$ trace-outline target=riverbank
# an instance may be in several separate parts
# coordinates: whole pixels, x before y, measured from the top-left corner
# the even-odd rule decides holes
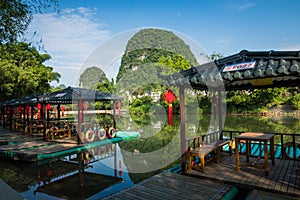
[[[233,116],[237,115],[248,116],[300,116],[300,110],[294,110],[291,106],[287,105],[282,105],[281,107],[277,108],[273,108],[267,111],[256,112],[250,111],[246,111],[239,113],[236,112],[232,113],[227,112],[227,115],[231,115]]]

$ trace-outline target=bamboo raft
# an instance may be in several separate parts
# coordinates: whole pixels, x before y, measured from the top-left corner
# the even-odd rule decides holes
[[[123,141],[123,138],[119,137],[114,138],[95,141],[91,143],[87,143],[78,145],[74,138],[58,139],[51,141],[47,142],[43,141],[42,137],[32,136],[28,135],[24,135],[20,132],[14,132],[2,129],[0,131],[0,158],[4,158],[9,159],[27,161],[31,161],[35,162],[40,160],[61,157],[69,155],[78,153],[84,151],[88,151],[89,149],[96,148],[108,144]],[[129,137],[125,137],[126,140],[130,139]]]

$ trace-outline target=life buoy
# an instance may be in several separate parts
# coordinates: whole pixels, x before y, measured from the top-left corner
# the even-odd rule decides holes
[[[94,140],[94,131],[92,130],[88,130],[85,135],[85,140],[88,142],[93,142]]]
[[[98,139],[100,140],[104,140],[106,137],[106,131],[103,129],[101,129],[97,131]]]
[[[112,127],[110,127],[108,131],[108,134],[109,138],[114,138],[116,135],[116,129]]]
[[[285,158],[290,159],[294,159],[294,158],[289,155],[287,151],[289,148],[290,147],[294,148],[293,147],[293,142],[288,142],[282,145],[283,151],[283,156],[284,154]],[[297,144],[295,144],[296,150],[297,148],[300,149],[300,144],[295,143]],[[295,159],[299,160],[300,160],[300,155]]]
[[[90,160],[94,158],[95,153],[93,149],[90,150],[86,152],[85,153],[85,159],[89,161]]]

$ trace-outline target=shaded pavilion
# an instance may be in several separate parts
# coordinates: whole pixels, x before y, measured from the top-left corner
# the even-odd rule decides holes
[[[36,97],[28,97],[16,99],[9,100],[1,103],[0,105],[1,109],[1,118],[3,127],[8,126],[10,130],[13,130],[13,115],[14,115],[16,111],[21,117],[23,114],[23,118],[16,119],[14,120],[23,121],[21,122],[25,127],[25,123],[26,124],[32,123],[34,112],[34,108],[36,105],[38,101],[38,96]]]
[[[251,51],[243,50],[238,53],[218,60],[169,75],[160,75],[160,77],[166,81],[166,85],[171,86],[179,87],[180,105],[180,113],[181,121],[180,125],[181,143],[181,158],[182,172],[186,173],[185,159],[186,141],[185,118],[184,92],[186,88],[191,88],[197,90],[209,90],[217,100],[217,110],[214,111],[218,113],[219,133],[221,138],[223,123],[223,116],[226,112],[221,105],[225,103],[222,100],[226,91],[239,90],[246,90],[281,87],[296,87],[300,86],[300,51]]]
[[[11,109],[21,106],[23,114],[27,117],[27,124],[29,124],[29,117],[28,106],[30,106],[32,111],[36,106],[40,113],[40,119],[44,125],[43,136],[44,140],[46,140],[46,128],[50,128],[49,127],[50,118],[48,105],[57,105],[57,120],[60,121],[60,114],[61,106],[67,104],[72,104],[77,105],[78,119],[77,128],[77,132],[80,133],[81,129],[80,129],[83,118],[84,102],[109,101],[113,101],[114,105],[118,101],[122,99],[121,97],[111,94],[90,89],[82,88],[71,87],[67,87],[67,88],[54,92],[48,94],[44,94],[36,97],[30,98],[23,98],[9,101],[5,102],[1,105],[4,116],[5,111],[9,118],[10,129],[12,129],[12,114]],[[114,111],[114,127],[116,127],[115,120],[115,108]],[[24,128],[26,123],[25,117],[23,118]],[[33,117],[33,112],[31,112],[31,121]],[[80,143],[80,139],[78,136],[78,143]]]
[[[77,132],[80,133],[81,131],[81,123],[82,123],[84,119],[83,118],[83,103],[85,102],[108,101],[113,101],[113,104],[114,103],[122,99],[122,98],[115,95],[90,89],[83,88],[69,87],[68,88],[45,95],[44,95],[38,100],[44,105],[44,109],[48,103],[52,105],[55,104],[57,105],[58,117],[58,122],[60,119],[60,108],[62,104],[76,104],[77,106],[78,115]],[[49,126],[49,112],[47,112],[47,126]],[[115,123],[115,109],[114,112],[114,127],[116,126]],[[78,141],[80,144],[80,139],[78,136]],[[44,138],[46,137],[45,134],[45,130],[44,133]]]

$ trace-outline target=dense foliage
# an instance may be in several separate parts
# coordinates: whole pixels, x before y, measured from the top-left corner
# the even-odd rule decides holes
[[[229,91],[226,94],[227,113],[250,113],[254,114],[264,112],[272,112],[277,109],[279,109],[284,106],[287,108],[296,110],[300,109],[300,96],[298,92],[299,89],[291,87],[289,88],[281,87],[283,88],[254,89],[254,90]],[[211,99],[209,95],[205,93],[198,94],[199,107],[206,113],[211,113]]]
[[[39,94],[49,91],[51,87],[50,84],[51,81],[55,81],[59,82],[60,74],[56,72],[54,72],[52,67],[42,64],[46,61],[51,58],[49,54],[41,54],[33,47],[28,44],[24,43],[12,43],[8,44],[4,44],[0,45],[0,86],[1,84],[0,91],[1,95],[0,100],[1,101],[9,99],[17,98]]]
[[[30,22],[31,22],[33,13],[41,12],[43,8],[44,9],[54,5],[56,8],[57,4],[57,0],[1,0],[0,3],[0,44],[7,43],[16,42],[26,31]]]

